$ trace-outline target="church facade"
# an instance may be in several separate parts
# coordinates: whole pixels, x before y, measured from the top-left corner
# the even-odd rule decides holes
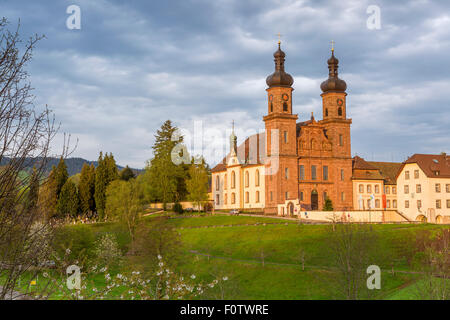
[[[253,209],[262,210],[267,214],[293,215],[297,212],[307,210],[322,210],[328,198],[331,202],[334,210],[353,210],[351,139],[350,129],[352,120],[347,117],[346,91],[347,85],[338,75],[339,62],[332,49],[331,57],[327,60],[329,72],[328,77],[321,85],[322,109],[323,118],[316,120],[312,113],[309,120],[298,121],[298,115],[293,113],[292,107],[293,93],[293,78],[285,70],[285,55],[278,42],[278,49],[274,54],[275,72],[267,77],[267,110],[263,120],[265,124],[265,132],[248,137],[243,144],[237,146],[234,130],[230,138],[230,152],[222,161],[212,169],[212,191],[216,209]]]

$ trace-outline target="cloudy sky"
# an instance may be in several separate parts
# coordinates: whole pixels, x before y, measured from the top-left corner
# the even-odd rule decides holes
[[[282,34],[282,46],[286,54],[286,69],[294,78],[294,113],[299,114],[299,120],[307,120],[313,111],[318,119],[322,116],[320,83],[328,77],[326,61],[330,54],[330,39],[336,41],[335,52],[340,61],[340,76],[348,85],[347,115],[352,118],[352,152],[369,160],[402,161],[412,154],[450,152],[450,57],[450,2],[422,0],[409,1],[351,0],[344,1],[306,0],[182,0],[178,1],[92,0],[71,1],[1,0],[0,15],[8,18],[13,28],[21,19],[21,34],[25,37],[35,34],[44,34],[47,38],[39,43],[29,68],[38,106],[48,104],[61,124],[61,133],[66,132],[80,140],[74,155],[91,160],[97,159],[99,151],[112,152],[119,164],[142,168],[151,156],[155,130],[169,118],[188,135],[188,140],[203,133],[203,151],[211,165],[221,157],[220,151],[226,146],[231,123],[234,118],[239,143],[248,135],[264,128],[262,117],[266,111],[265,79],[274,69],[272,53],[276,50],[277,32]],[[75,4],[81,8],[81,30],[67,29],[67,6]],[[378,5],[381,15],[381,29],[368,29],[369,5]],[[62,142],[60,136],[55,141],[55,149]],[[202,145],[197,144],[194,153],[198,153]]]

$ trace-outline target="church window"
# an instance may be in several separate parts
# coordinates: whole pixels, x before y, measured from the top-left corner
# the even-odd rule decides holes
[[[273,103],[271,103],[270,106],[270,112],[273,112]]]
[[[245,186],[248,187],[249,187],[249,173],[247,170],[245,173]]]
[[[235,194],[236,193],[232,193],[231,196],[231,203],[234,204],[235,204],[236,199]]]
[[[289,193],[287,192],[285,192],[285,198],[287,201],[289,197]]]
[[[300,201],[303,201],[304,199],[304,194],[302,190],[300,193]]]
[[[284,143],[288,143],[288,132],[286,131],[283,132],[284,136]]]
[[[285,178],[288,179],[289,177],[289,168],[285,168]]]
[[[283,105],[283,111],[286,112],[288,111],[288,106],[286,102],[284,102]]]
[[[338,116],[342,116],[343,111],[342,113],[342,107],[339,107],[338,110]]]
[[[260,192],[258,191],[256,191],[256,203],[259,203],[260,201]]]
[[[342,146],[343,146],[343,135],[341,134],[339,134],[339,145]]]
[[[341,169],[341,181],[344,181],[345,179],[344,173],[344,169]]]
[[[235,187],[235,182],[236,178],[235,176],[235,172],[233,171],[231,175],[231,188],[234,189]]]
[[[299,168],[299,180],[305,180],[305,169],[304,165],[300,165]]]
[[[328,114],[328,109],[325,109],[325,115],[327,118]]]
[[[323,166],[323,180],[326,181],[328,180],[328,166]]]
[[[258,186],[260,185],[260,175],[259,170],[256,170],[255,175],[255,185]]]
[[[216,178],[216,191],[220,190],[219,189],[219,183],[220,182],[219,178],[220,180],[219,175],[217,175]]]
[[[220,204],[219,199],[220,201],[219,194],[217,194],[216,197],[216,205],[219,205]]]
[[[246,204],[247,203],[249,203],[249,192],[246,192],[245,197]]]
[[[341,192],[341,200],[342,202],[345,201],[345,193],[343,192]]]
[[[318,168],[314,165],[312,165],[311,168],[311,178],[312,180],[316,180],[317,178],[317,174],[316,169]]]

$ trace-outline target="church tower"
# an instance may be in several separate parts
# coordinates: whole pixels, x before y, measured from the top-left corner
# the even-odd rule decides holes
[[[267,156],[265,164],[266,170],[265,181],[266,185],[265,206],[265,213],[269,214],[273,214],[277,213],[277,204],[284,204],[286,200],[297,199],[298,195],[297,168],[296,121],[299,116],[292,114],[292,85],[294,81],[291,75],[285,72],[284,61],[285,63],[285,54],[281,49],[281,45],[279,40],[278,45],[278,49],[274,54],[275,68],[275,72],[266,78],[266,82],[268,86],[266,90],[268,95],[267,115],[263,117],[265,123],[266,143],[266,154]]]
[[[334,48],[332,48],[331,56],[328,60],[329,77],[321,84],[323,107],[323,120],[319,122],[325,129],[325,133],[332,145],[332,167],[334,172],[330,172],[330,178],[338,188],[332,192],[336,193],[332,197],[338,203],[333,203],[335,209],[340,210],[347,210],[352,208],[352,197],[353,191],[351,178],[352,174],[351,141],[350,128],[352,120],[347,118],[346,101],[346,92],[347,86],[346,82],[338,77],[339,60],[334,55]]]

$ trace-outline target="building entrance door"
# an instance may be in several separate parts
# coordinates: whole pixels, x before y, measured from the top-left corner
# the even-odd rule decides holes
[[[318,194],[316,190],[313,190],[311,194],[311,210],[318,210]]]

